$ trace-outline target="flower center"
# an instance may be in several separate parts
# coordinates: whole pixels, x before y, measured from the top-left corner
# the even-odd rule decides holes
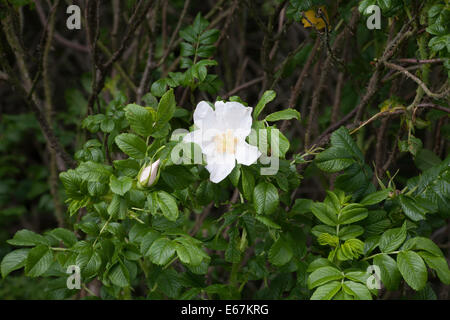
[[[216,151],[220,153],[235,153],[236,147],[238,140],[234,135],[233,136],[232,130],[229,129],[224,133],[219,134],[214,137],[214,142],[216,147]]]

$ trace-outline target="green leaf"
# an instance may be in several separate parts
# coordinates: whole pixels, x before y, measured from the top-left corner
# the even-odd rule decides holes
[[[364,250],[364,244],[361,240],[357,239],[350,239],[345,241],[337,250],[337,258],[342,261],[358,258],[363,252]]]
[[[424,220],[425,219],[425,215],[428,211],[427,209],[423,207],[412,197],[403,195],[399,195],[398,200],[402,208],[402,209],[406,216],[408,216],[411,220],[416,221]]]
[[[401,279],[401,275],[398,269],[396,261],[393,258],[386,254],[380,254],[375,256],[373,260],[373,264],[379,267],[381,275],[380,274],[381,280],[386,289],[392,291],[397,290]]]
[[[207,27],[209,24],[209,23],[206,19],[202,17],[201,13],[198,13],[192,25],[193,30],[196,35],[200,35]]]
[[[122,264],[118,263],[114,266],[113,266],[109,272],[108,276],[110,281],[115,285],[119,287],[126,287],[130,286],[129,272],[126,267]]]
[[[193,45],[185,42],[181,42],[180,45],[180,55],[183,57],[193,56],[195,53],[195,49]]]
[[[128,209],[127,204],[127,200],[124,198],[116,194],[114,194],[112,199],[107,209],[108,214],[112,217],[121,219],[125,219]]]
[[[209,29],[202,33],[199,38],[199,43],[203,45],[210,45],[214,44],[217,40],[219,36],[220,31],[217,29]]]
[[[400,141],[399,139],[398,144],[399,150],[402,152],[409,152],[414,156],[416,156],[418,152],[419,152],[423,145],[421,140],[413,136],[411,136],[408,140]]]
[[[164,168],[161,172],[161,176],[165,183],[175,190],[181,190],[186,188],[190,186],[195,179],[192,173],[186,168],[182,166],[177,166],[168,166]]]
[[[114,160],[113,163],[114,163],[114,167],[122,174],[132,178],[136,177],[139,172],[140,169],[139,162],[133,159],[128,159],[118,160]]]
[[[352,226],[347,226],[340,228],[338,236],[341,240],[345,240],[344,241],[352,238],[356,238],[364,233],[364,228],[360,226],[356,225],[350,225]]]
[[[427,270],[424,262],[422,258],[416,253],[412,251],[401,251],[397,256],[397,264],[401,274],[410,287],[417,291],[418,291],[425,287],[427,280]]]
[[[269,260],[272,264],[276,266],[280,266],[284,265],[290,261],[292,259],[293,255],[293,250],[288,241],[287,241],[282,237],[280,236],[278,240],[274,242],[274,243],[270,249],[268,255]]]
[[[270,219],[264,216],[258,215],[259,216],[255,216],[255,219],[262,223],[266,226],[270,228],[277,229],[281,229],[281,228],[278,224],[274,222]]]
[[[378,4],[381,8],[384,11],[389,10],[391,8],[392,4],[392,0],[377,0]]]
[[[339,243],[339,238],[336,236],[332,235],[328,233],[321,233],[318,237],[318,243],[321,245],[329,245],[335,247],[337,247]]]
[[[331,145],[338,148],[346,151],[354,157],[362,162],[364,161],[364,157],[361,151],[355,142],[351,137],[347,128],[342,127],[337,130],[331,135]]]
[[[192,265],[193,266],[197,266],[201,264],[206,255],[202,250],[189,239],[184,237],[176,238],[176,251],[179,258],[181,262]]]
[[[114,130],[115,124],[113,119],[109,118],[104,118],[106,119],[103,119],[100,125],[101,132],[102,131],[108,133],[112,132]]]
[[[308,265],[308,267],[306,271],[309,273],[311,273],[318,269],[322,267],[329,266],[333,266],[332,262],[325,258],[317,258]]]
[[[197,36],[192,26],[189,26],[179,32],[180,37],[185,40],[191,43],[195,43],[196,41]]]
[[[332,147],[322,152],[317,155],[315,159],[315,163],[318,168],[323,171],[332,173],[341,171],[351,166],[355,161],[351,155],[344,149]]]
[[[417,292],[416,293],[413,297],[414,300],[437,300],[437,297],[430,284],[431,283],[427,283],[426,287],[423,289]]]
[[[175,244],[170,240],[166,238],[159,238],[153,242],[149,250],[149,257],[150,261],[158,265],[164,265],[169,262],[169,261],[175,252]]]
[[[341,282],[337,281],[333,281],[317,288],[313,294],[310,299],[313,300],[331,300],[341,288]]]
[[[342,174],[338,176],[335,182],[335,187],[344,191],[349,194],[352,194],[352,199],[355,200],[369,193],[377,191],[372,183],[372,179],[373,173],[370,167],[366,164],[362,165],[356,162],[346,169]]]
[[[368,206],[373,205],[379,203],[384,200],[389,196],[390,191],[389,189],[385,189],[385,190],[378,191],[374,193],[372,193],[363,198],[360,202],[361,205]]]
[[[422,171],[424,171],[434,166],[440,165],[441,161],[441,160],[435,153],[430,150],[424,148],[420,150],[414,160],[415,163],[418,168]]]
[[[151,94],[154,96],[159,97],[163,96],[166,91],[167,87],[166,79],[160,79],[158,80],[152,84],[151,89]]]
[[[418,253],[425,261],[427,265],[431,268],[435,270],[440,280],[446,285],[450,285],[450,271],[448,266],[447,261],[444,256],[435,256],[426,252],[418,252]]]
[[[124,176],[117,178],[113,175],[111,175],[110,178],[110,182],[109,184],[112,192],[114,193],[122,196],[131,189],[133,180],[130,177]]]
[[[115,137],[115,141],[120,150],[131,157],[138,159],[144,159],[147,147],[147,146],[144,140],[137,136],[133,134],[129,133],[123,133]]]
[[[175,97],[173,91],[173,89],[171,89],[168,91],[162,96],[158,105],[156,118],[159,124],[160,123],[166,123],[172,118],[176,108],[176,104]]]
[[[248,170],[242,167],[241,166],[242,174],[242,186],[243,194],[244,198],[251,202],[252,198],[252,197],[255,185],[255,180],[253,174]]]
[[[176,221],[178,217],[179,213],[178,206],[175,198],[171,195],[164,191],[159,191],[157,192],[158,204],[164,216],[170,221]]]
[[[160,234],[156,232],[153,231],[149,231],[142,237],[140,249],[141,254],[145,256],[149,256],[150,254],[150,248],[154,241],[158,239],[160,236]]]
[[[152,113],[144,107],[134,104],[130,104],[125,107],[125,115],[127,119],[130,124],[131,129],[138,134],[142,136],[147,137],[151,134],[153,130],[154,120]]]
[[[225,259],[227,262],[234,263],[238,263],[240,260],[241,255],[241,251],[239,249],[240,242],[239,235],[239,231],[235,228],[234,228],[229,231],[229,236],[230,236],[228,245],[225,251]]]
[[[362,284],[366,285],[369,277],[370,276],[368,272],[362,271],[351,271],[347,272],[346,270],[345,274],[345,278],[346,278],[353,281],[362,283]]]
[[[7,240],[7,243],[18,246],[35,246],[40,244],[45,245],[49,245],[49,241],[43,236],[29,230],[24,229],[22,230],[17,231],[13,238],[14,239]]]
[[[72,231],[62,228],[57,228],[48,232],[48,234],[52,236],[58,240],[63,242],[65,246],[69,248],[73,246],[77,241],[77,239],[75,235]]]
[[[297,110],[290,108],[281,111],[275,112],[267,116],[266,116],[265,120],[271,122],[279,121],[281,120],[285,120],[296,119],[300,121],[300,114]]]
[[[383,233],[380,239],[379,247],[382,252],[387,253],[393,252],[395,250],[400,247],[401,244],[405,241],[406,237],[406,226],[405,222],[401,228],[399,228],[389,229]]]
[[[275,212],[278,207],[279,203],[279,198],[278,191],[274,185],[270,183],[264,182],[260,182],[255,188],[253,192],[253,196],[254,206],[258,214],[265,214],[269,215]]]
[[[376,0],[364,0],[362,1],[361,1],[358,7],[359,12],[360,12],[365,15],[368,15],[373,13],[367,9],[372,5],[374,5],[376,4]]]
[[[25,272],[27,276],[32,277],[37,277],[41,275],[47,271],[50,267],[52,263],[53,259],[53,254],[49,247],[44,245],[38,245],[30,250],[27,257],[25,265]]]
[[[334,280],[339,280],[343,278],[343,273],[339,270],[331,266],[325,266],[317,269],[309,275],[308,280],[308,288],[311,289],[316,288],[314,287],[320,286]]]
[[[313,203],[311,206],[311,210],[314,215],[317,218],[322,222],[330,226],[336,226],[338,223],[338,218],[336,213],[334,209],[326,204],[327,203]]]
[[[25,264],[28,254],[30,250],[28,249],[19,249],[11,252],[4,256],[4,257],[1,263],[1,273],[3,278],[5,278],[8,274],[25,266]]]
[[[372,296],[370,292],[365,284],[363,286],[363,284],[351,281],[345,281],[342,285],[343,290],[357,299],[355,300],[372,300]]]
[[[207,58],[211,56],[214,52],[216,48],[214,45],[202,45],[204,46],[199,46],[197,50],[197,55],[198,57]]]
[[[182,282],[183,278],[182,274],[173,269],[165,269],[158,275],[157,282],[157,288],[170,298],[177,298],[179,295],[183,284]]]
[[[428,252],[429,253],[438,257],[442,257],[444,256],[440,248],[431,240],[427,238],[423,237],[416,237],[410,239],[406,241],[402,248],[404,250],[423,250]]]
[[[266,105],[268,103],[275,99],[276,95],[276,92],[272,90],[268,90],[267,92],[266,90],[257,104],[254,110],[253,115],[253,119],[256,120]]]
[[[341,210],[338,221],[339,224],[349,224],[365,219],[368,215],[368,211],[366,208],[362,208],[360,204],[349,204]]]
[[[81,250],[76,259],[76,263],[80,268],[82,274],[84,278],[88,278],[94,276],[99,269],[101,265],[101,257],[92,247],[88,247],[87,249]]]
[[[231,182],[235,188],[239,186],[238,185],[240,178],[241,173],[240,166],[241,165],[236,165],[229,175],[229,178]]]

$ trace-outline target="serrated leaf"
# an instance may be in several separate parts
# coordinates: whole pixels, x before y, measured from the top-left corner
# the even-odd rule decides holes
[[[361,205],[357,204],[349,204],[348,206],[344,207],[341,211],[338,219],[338,223],[341,224],[350,224],[365,219],[368,215],[368,210],[365,208],[361,207]]]
[[[115,285],[119,287],[128,287],[130,284],[129,273],[127,269],[123,264],[119,263],[118,263],[114,266],[113,266],[109,272],[108,276],[110,281]]]
[[[332,147],[322,152],[317,155],[315,159],[315,163],[318,168],[323,171],[332,173],[341,171],[351,166],[355,161],[351,155],[344,149],[340,148]]]
[[[385,253],[389,253],[399,248],[406,238],[406,224],[402,224],[404,225],[400,228],[389,229],[383,233],[380,239],[379,246],[380,250]]]
[[[156,118],[159,124],[160,123],[166,123],[172,118],[176,108],[176,104],[175,97],[173,91],[173,89],[171,89],[168,91],[162,96],[158,105]]]
[[[270,219],[264,216],[258,215],[259,216],[255,216],[255,219],[262,223],[266,226],[270,228],[277,229],[281,229],[281,228],[278,224],[274,222]]]
[[[22,230],[17,231],[13,238],[14,239],[7,240],[8,243],[12,245],[21,246],[35,246],[40,244],[45,245],[49,245],[49,242],[45,237],[34,232],[29,230],[24,229]]]
[[[418,252],[418,253],[425,261],[427,265],[431,268],[435,270],[440,280],[446,285],[450,285],[450,270],[448,266],[447,259],[446,261],[445,257],[439,256],[435,256],[426,252]]]
[[[255,209],[258,214],[264,214],[269,215],[275,212],[278,207],[279,202],[279,198],[278,191],[273,184],[265,182],[260,182],[255,188],[253,192],[253,200]]]
[[[297,110],[290,108],[281,111],[275,112],[267,116],[266,116],[265,120],[271,122],[273,122],[283,120],[288,120],[295,119],[300,120],[300,114]]]
[[[144,159],[147,147],[147,146],[144,140],[137,136],[133,134],[129,133],[122,133],[115,138],[115,141],[120,150],[131,157],[138,159]]]
[[[110,176],[110,181],[109,185],[111,189],[112,192],[121,196],[125,195],[125,193],[126,193],[131,189],[133,180],[130,177],[124,176],[118,178],[113,175]]]
[[[1,273],[3,278],[5,278],[8,274],[25,266],[25,264],[28,254],[30,250],[28,249],[19,249],[11,252],[5,255],[2,260],[1,265]]]
[[[175,198],[166,192],[164,191],[158,191],[157,194],[158,204],[164,216],[170,221],[176,221],[178,217],[179,213],[178,206]]]
[[[387,289],[392,291],[397,289],[401,279],[401,275],[398,269],[396,261],[393,258],[386,254],[381,254],[375,256],[373,260],[373,264],[379,267],[381,275],[380,275],[382,283]]]
[[[48,234],[52,236],[58,240],[63,242],[65,246],[69,248],[71,247],[78,241],[77,238],[73,232],[67,229],[61,228],[57,228],[48,232]]]
[[[425,219],[425,215],[428,211],[427,209],[423,207],[412,197],[404,195],[399,195],[398,200],[404,213],[411,219],[414,221],[418,221],[423,220]]]
[[[317,269],[309,275],[308,280],[308,288],[311,289],[329,282],[335,280],[339,280],[343,278],[343,273],[339,270],[333,267],[329,266],[325,266]]]
[[[53,261],[53,254],[49,247],[44,245],[38,245],[30,250],[27,257],[25,265],[25,272],[27,276],[32,277],[37,277],[41,275],[47,271],[50,267]]]
[[[185,238],[181,237],[176,240],[176,251],[179,258],[181,262],[192,265],[192,266],[196,266],[200,265],[205,256],[204,252],[199,248],[191,241]]]
[[[356,298],[356,300],[372,300],[372,296],[370,292],[365,284],[363,286],[363,284],[351,281],[345,281],[342,285],[343,289],[347,291],[348,291],[348,293]]]
[[[280,266],[284,265],[290,261],[292,259],[293,255],[293,250],[288,242],[282,237],[280,237],[277,241],[276,240],[270,249],[268,255],[269,260],[272,264],[276,266]]]
[[[158,265],[164,265],[169,262],[169,261],[175,252],[175,244],[170,240],[166,238],[159,238],[153,242],[149,250],[148,254],[150,261]]]
[[[275,91],[271,90],[267,90],[269,91],[265,91],[257,104],[253,112],[253,119],[256,120],[266,105],[268,103],[275,99],[276,95]]]
[[[443,257],[444,256],[440,248],[431,240],[427,238],[423,237],[416,237],[410,239],[406,241],[402,248],[404,250],[422,250],[426,251],[431,254],[439,257]]]
[[[422,258],[416,253],[412,251],[401,251],[397,256],[397,265],[400,272],[405,280],[414,290],[418,291],[425,287],[427,280],[427,270],[424,262]]]
[[[389,195],[390,191],[389,189],[385,189],[385,190],[378,191],[370,194],[363,198],[360,202],[360,204],[367,206],[373,205],[378,203],[386,199]]]
[[[153,115],[150,111],[143,107],[136,104],[130,104],[125,107],[125,115],[127,119],[130,124],[131,129],[138,134],[142,136],[147,137],[151,134],[153,130],[154,120]]]
[[[241,166],[242,174],[242,186],[243,194],[244,198],[251,202],[252,199],[253,193],[255,185],[255,181],[254,177],[250,171],[242,167]]]
[[[341,282],[335,281],[333,281],[317,288],[313,294],[310,299],[313,300],[331,300],[337,293],[341,288]]]
[[[333,208],[324,203],[313,203],[311,206],[311,210],[314,215],[317,218],[322,222],[330,226],[336,226],[338,223],[338,218],[336,213]]]

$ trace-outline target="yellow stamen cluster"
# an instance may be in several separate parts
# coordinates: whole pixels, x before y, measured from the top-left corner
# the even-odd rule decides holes
[[[216,146],[216,151],[220,153],[235,153],[236,150],[236,146],[238,141],[236,137],[235,137],[230,129],[229,129],[225,132],[227,133],[222,133],[215,136],[214,138],[214,142]]]

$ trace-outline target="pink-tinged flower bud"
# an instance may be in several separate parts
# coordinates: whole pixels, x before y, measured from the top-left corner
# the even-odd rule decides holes
[[[142,168],[138,176],[138,182],[141,187],[150,187],[157,183],[159,176],[160,171],[159,170],[160,161],[158,158],[158,160],[152,163],[147,166]]]

